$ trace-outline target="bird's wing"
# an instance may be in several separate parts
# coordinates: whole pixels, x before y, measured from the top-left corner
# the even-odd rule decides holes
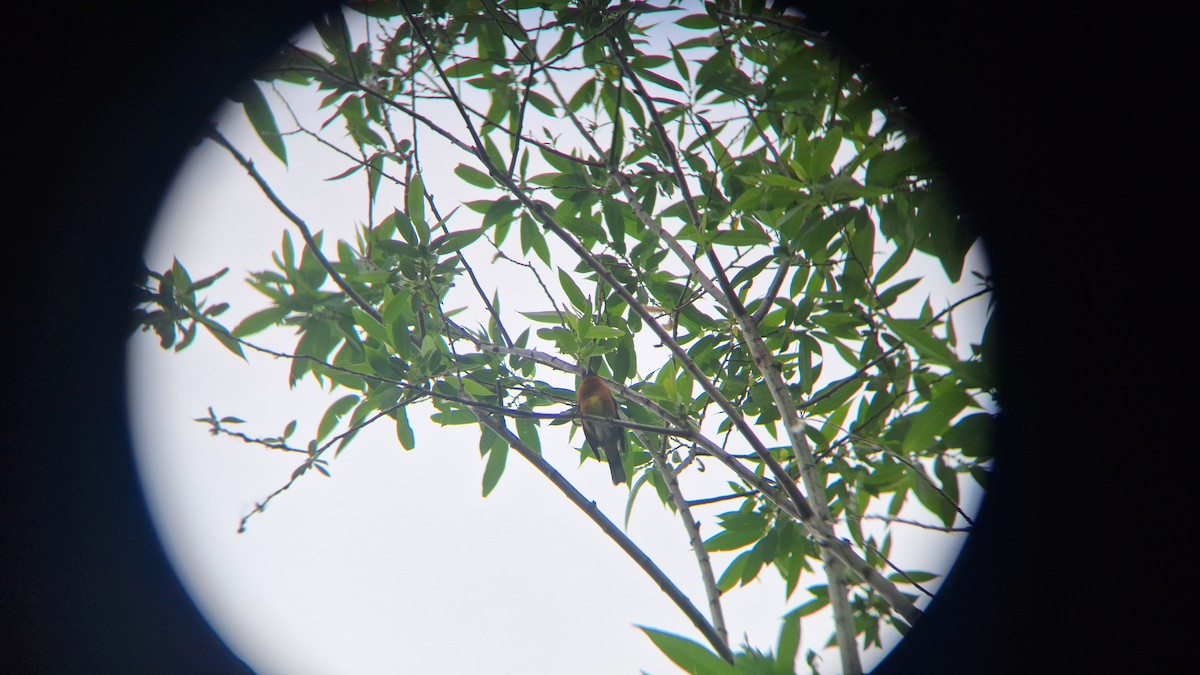
[[[601,448],[600,444],[595,434],[591,429],[587,420],[581,420],[581,426],[583,430],[585,438],[592,451],[593,457],[599,461]]]

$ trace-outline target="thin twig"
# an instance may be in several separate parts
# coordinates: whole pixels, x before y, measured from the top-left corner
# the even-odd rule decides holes
[[[319,461],[322,454],[335,443],[354,434],[379,419],[410,403],[414,399],[407,399],[399,402],[365,420],[352,426],[344,432],[337,435],[314,451],[293,473],[290,479],[283,485],[270,494],[263,500],[256,503],[255,508],[241,519],[237,532],[240,534],[245,532],[248,520],[257,513],[264,512],[266,507],[273,499],[292,487],[294,483]]]
[[[750,320],[756,324],[761,324],[773,305],[776,298],[781,289],[783,281],[790,266],[789,260],[785,258],[780,264],[764,298],[760,306]]]
[[[307,450],[289,446],[281,439],[256,438],[244,433],[230,430],[222,425],[220,419],[216,417],[214,410],[210,405],[208,409],[210,418],[203,418],[195,420],[210,423],[210,434],[215,435],[223,434],[241,439],[244,443],[258,445],[287,452],[307,454]]]
[[[865,520],[877,520],[882,522],[903,524],[918,527],[924,529],[948,533],[968,533],[972,532],[974,528],[969,526],[965,527],[948,527],[941,525],[936,525],[911,519],[875,514],[867,514],[860,517]]]

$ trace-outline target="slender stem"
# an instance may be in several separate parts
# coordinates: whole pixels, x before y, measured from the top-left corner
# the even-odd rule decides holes
[[[645,440],[641,443],[650,452],[655,466],[664,480],[669,495],[678,510],[680,519],[688,535],[698,565],[708,601],[713,625],[724,643],[728,645],[728,636],[720,600],[720,591],[717,586],[710,559],[699,530],[699,523],[692,515],[689,503],[684,498],[676,475],[667,462],[662,449],[656,444]]]
[[[765,297],[760,306],[750,319],[750,321],[756,324],[761,324],[763,320],[770,311],[778,294],[780,291],[784,280],[790,267],[790,261],[785,258],[780,264]]]

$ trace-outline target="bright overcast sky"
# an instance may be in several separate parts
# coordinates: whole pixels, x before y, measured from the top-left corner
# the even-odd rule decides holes
[[[153,517],[174,566],[205,616],[234,652],[260,673],[669,673],[677,670],[634,625],[644,625],[703,641],[688,621],[643,572],[518,454],[512,453],[499,487],[484,500],[477,426],[439,427],[428,422],[428,404],[410,410],[418,447],[404,452],[386,420],[363,431],[331,465],[332,479],[311,472],[249,521],[246,533],[237,535],[238,523],[257,503],[285,483],[303,458],[226,437],[214,438],[195,419],[214,411],[248,420],[239,430],[260,437],[278,435],[291,419],[299,424],[294,440],[302,447],[331,401],[347,392],[325,392],[309,377],[293,391],[286,386],[290,362],[247,351],[247,364],[203,333],[182,353],[163,352],[152,333],[130,339],[130,404],[139,465]],[[227,266],[231,272],[201,296],[233,306],[221,319],[230,327],[268,302],[243,282],[249,272],[273,268],[270,256],[289,225],[225,151],[205,141],[186,159],[144,254],[149,268],[162,272],[176,256],[196,280]],[[368,221],[365,179],[323,180],[344,170],[345,160],[303,137],[288,139],[289,167],[271,156],[246,123],[240,107],[228,106],[217,115],[219,129],[261,170],[290,208],[325,235],[327,253],[337,239],[354,240],[355,227]],[[760,649],[773,649],[783,613],[809,600],[805,587],[826,582],[820,572],[804,577],[790,600],[776,571],[766,568],[755,582],[724,595],[724,611],[735,647],[745,639]],[[707,606],[685,532],[649,489],[640,493],[626,532],[697,604]],[[547,459],[618,524],[623,523],[628,488],[611,486],[607,469],[594,461],[578,466],[579,434],[568,442],[567,425],[542,428],[542,449]],[[901,567],[946,572],[962,540],[906,527],[892,557]],[[476,194],[461,192],[450,171],[466,158],[460,151],[424,149],[426,183],[443,213]],[[529,280],[481,251],[471,261],[489,291]],[[966,272],[958,288],[925,284],[912,292],[908,315],[931,293],[935,308],[976,289]],[[723,493],[726,472],[714,462],[701,480],[688,482],[689,497]],[[820,648],[831,634],[823,615],[803,623],[801,657],[806,647]],[[959,334],[977,336],[986,299],[955,312]],[[256,343],[282,350],[294,348],[295,336],[282,329],[253,336]],[[969,479],[962,481],[964,511],[977,511],[978,495]],[[451,228],[469,228],[476,215],[463,208]],[[825,652],[822,673],[840,668],[835,652]],[[937,520],[915,505],[904,514],[932,523]],[[714,554],[717,575],[737,553]],[[909,275],[941,273],[927,259]],[[284,108],[274,107],[281,129],[293,128]],[[696,509],[707,518],[726,510],[720,504]],[[967,269],[983,267],[980,251],[972,251]],[[541,309],[542,296],[529,293],[530,309]],[[882,654],[866,652],[863,666],[871,667]],[[648,352],[641,371],[660,359]],[[434,144],[434,135],[423,132],[421,143]],[[389,206],[374,213],[375,222],[391,211]]]

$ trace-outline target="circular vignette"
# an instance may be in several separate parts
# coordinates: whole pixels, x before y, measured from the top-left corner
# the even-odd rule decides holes
[[[106,31],[65,33],[99,62],[123,64],[108,86],[84,83],[69,93],[41,84],[64,104],[87,100],[95,114],[83,120],[52,109],[42,119],[43,125],[78,128],[79,134],[29,143],[27,156],[36,158],[26,180],[47,235],[62,237],[57,266],[74,271],[46,284],[27,284],[45,262],[26,256],[8,270],[30,290],[22,297],[34,322],[12,378],[13,447],[29,452],[21,479],[11,479],[9,513],[20,513],[3,556],[5,570],[17,570],[6,590],[5,661],[60,672],[100,663],[119,671],[195,664],[197,673],[241,668],[209,634],[167,567],[138,496],[120,397],[125,318],[142,242],[169,175],[215,102],[267,49],[310,19],[316,4],[288,9],[222,6],[206,16],[160,9],[142,16],[91,16],[79,23]],[[1035,301],[1049,291],[1073,296],[1069,275],[1021,279],[1030,254],[1019,234],[1004,230],[1013,220],[1044,226],[1059,212],[1034,210],[1051,177],[1035,170],[1021,173],[1026,190],[1015,195],[1004,180],[1031,166],[1028,155],[1039,139],[1008,102],[1031,81],[1042,95],[1050,86],[1032,55],[998,64],[990,54],[997,38],[964,41],[946,26],[994,27],[993,18],[963,10],[954,15],[889,17],[887,31],[849,24],[851,17],[820,14],[841,38],[874,63],[896,64],[876,73],[911,102],[920,119],[941,138],[938,154],[960,180],[960,198],[979,209],[981,224],[1000,286],[1004,354],[1041,373],[1064,372],[1036,339],[1016,326],[1079,323],[1079,310],[1055,314]],[[1026,664],[1018,646],[1031,644],[1038,628],[1058,628],[1053,620],[1036,615],[1021,624],[1019,598],[1052,590],[1035,575],[1028,547],[1053,549],[1051,531],[1014,492],[1013,483],[1046,487],[1045,479],[1029,465],[1028,452],[1046,447],[1053,425],[1039,414],[1057,407],[1027,374],[1009,371],[1000,374],[1016,420],[1003,427],[996,481],[954,573],[923,622],[879,668],[918,664],[1002,669]],[[1069,240],[1049,229],[1039,234],[1050,251],[1066,251]],[[984,158],[968,149],[985,132],[995,153]],[[161,86],[164,67],[190,84],[182,89]],[[58,72],[79,72],[74,54],[54,62]],[[997,31],[1018,40],[1024,24],[1014,21]],[[190,38],[193,47],[191,64],[180,58],[179,45]],[[1059,113],[1057,96],[1044,96],[1046,116]],[[1070,443],[1105,445],[1097,436],[1078,435]],[[1023,521],[1019,547],[1016,534],[1003,523]],[[63,329],[64,316],[86,328]],[[72,167],[62,168],[62,157],[77,158]],[[971,644],[969,656],[953,645]],[[1042,43],[1029,42],[1028,55]]]

